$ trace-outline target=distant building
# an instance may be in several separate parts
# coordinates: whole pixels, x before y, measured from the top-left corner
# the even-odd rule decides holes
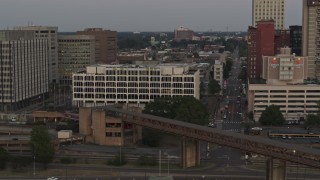
[[[263,20],[273,20],[275,23],[275,29],[280,30],[284,28],[284,21],[285,5],[285,1],[283,0],[252,0],[252,26],[255,27],[257,26],[257,22]]]
[[[308,78],[315,79],[316,77],[319,81],[320,79],[320,56],[319,58],[320,50],[319,46],[320,32],[320,28],[317,24],[320,20],[320,12],[318,9],[320,8],[320,4],[319,0],[304,0],[303,3],[303,20],[302,31],[303,35],[302,40],[303,40],[302,45],[302,55],[308,57],[308,74]]]
[[[80,71],[85,71],[86,67],[87,66],[95,63],[95,40],[94,36],[86,35],[59,35],[58,39],[59,47],[58,52],[59,66],[60,84],[67,85],[72,85],[72,73],[76,73]]]
[[[101,28],[88,28],[80,32],[79,30],[76,35],[91,35],[95,37],[95,55],[96,63],[100,63],[109,64],[117,61],[117,33],[116,31],[104,30]]]
[[[256,82],[252,80],[250,81],[248,89],[248,110],[254,112],[254,118],[257,122],[266,107],[274,104],[279,107],[286,120],[291,121],[297,121],[305,119],[308,114],[314,114],[318,113],[317,103],[320,99],[320,85],[305,83],[305,79],[307,79],[308,69],[308,58],[292,55],[290,48],[281,48],[281,54],[274,56],[263,56],[263,78],[266,82]]]
[[[290,31],[290,46],[288,47],[291,47],[292,51],[293,54],[294,52],[297,56],[301,56],[302,54],[302,26],[291,26],[289,27]]]
[[[35,32],[35,38],[38,39],[46,39],[48,40],[49,50],[49,62],[48,60],[49,68],[49,83],[59,83],[58,61],[58,27],[46,26],[22,26],[18,27],[14,27],[15,30],[31,30]]]
[[[192,40],[194,35],[194,31],[190,29],[186,28],[182,26],[179,27],[179,28],[175,30],[175,35],[174,39],[175,41],[188,40]]]
[[[219,60],[215,60],[215,63],[213,67],[214,68],[213,73],[214,71],[214,78],[219,84],[221,89],[221,93],[222,93],[223,87],[223,63]]]
[[[88,66],[86,72],[73,74],[73,104],[80,107],[101,106],[124,103],[125,104],[132,104],[135,106],[144,107],[145,104],[157,98],[162,97],[187,96],[192,96],[198,99],[200,98],[200,71],[192,69],[189,65],[183,64],[163,64],[161,65],[152,65],[148,66],[144,65],[96,65]]]
[[[12,111],[17,110],[37,102],[41,102],[48,92],[49,76],[49,71],[48,67],[49,61],[49,47],[47,39],[35,39],[35,31],[15,30],[4,30],[0,32],[0,74],[1,72],[0,81],[0,111]]]

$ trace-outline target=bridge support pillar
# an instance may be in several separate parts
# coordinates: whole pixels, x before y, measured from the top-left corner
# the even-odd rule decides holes
[[[271,158],[266,161],[266,180],[286,180],[286,162],[281,160],[279,160],[279,163],[276,167],[274,164],[274,159]]]
[[[181,164],[182,168],[194,167],[195,166],[200,165],[200,144],[198,140],[191,139],[184,137],[182,137],[181,140]]]

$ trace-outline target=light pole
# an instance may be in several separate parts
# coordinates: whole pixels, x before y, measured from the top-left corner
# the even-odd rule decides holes
[[[32,157],[34,157],[33,160],[34,158],[33,167],[33,176],[35,180],[35,155]]]

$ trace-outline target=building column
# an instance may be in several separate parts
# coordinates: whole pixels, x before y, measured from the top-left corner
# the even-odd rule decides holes
[[[274,165],[274,159],[271,158],[266,161],[266,180],[286,180],[286,162],[281,160],[279,160],[279,165],[275,166]]]
[[[184,136],[181,139],[181,164],[182,168],[194,167],[195,166],[200,165],[200,144],[198,140],[191,139]]]

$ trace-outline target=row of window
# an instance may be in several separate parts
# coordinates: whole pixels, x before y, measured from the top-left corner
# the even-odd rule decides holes
[[[149,94],[111,94],[99,94],[93,95],[95,94],[81,94],[75,93],[73,97],[75,98],[79,98],[84,99],[82,98],[89,99],[123,99],[134,100],[145,99],[147,100],[154,99],[165,96],[165,94],[171,96],[171,93],[170,93],[163,91],[161,97],[159,94],[161,93],[149,95]],[[175,94],[180,96],[182,96],[180,95],[187,96],[185,95],[193,96],[193,93],[191,93],[192,91],[188,92],[185,92],[185,94]]]
[[[139,78],[139,81],[160,81],[167,81],[172,82],[170,81],[177,82],[192,82],[194,81],[194,77],[155,77],[143,76],[139,77],[135,76],[94,76],[85,76],[84,80],[85,79],[87,81],[95,81],[93,80],[100,81],[138,81]],[[74,80],[77,81],[83,80],[83,76],[74,76]]]

